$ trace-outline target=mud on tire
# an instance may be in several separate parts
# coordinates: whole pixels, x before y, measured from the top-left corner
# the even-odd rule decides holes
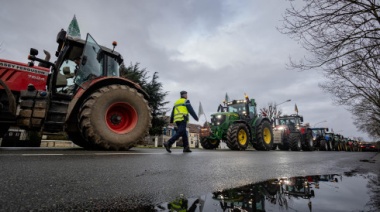
[[[136,89],[131,88],[124,85],[108,85],[110,86],[103,87],[91,94],[84,102],[82,107],[79,112],[78,120],[82,136],[89,142],[89,146],[97,149],[114,150],[127,150],[133,147],[147,135],[151,126],[151,112],[147,102],[144,98],[142,94],[138,93]]]
[[[227,132],[227,146],[232,150],[245,150],[248,146],[248,144],[250,140],[250,133],[247,127],[244,123],[238,123],[230,126]]]

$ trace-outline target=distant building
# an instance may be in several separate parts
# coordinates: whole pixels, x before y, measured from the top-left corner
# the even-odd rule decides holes
[[[174,134],[176,131],[176,124],[170,123],[169,124],[170,117],[166,116],[162,118],[166,119],[167,125],[163,128],[162,135],[160,136],[150,136],[146,137],[144,144],[145,145],[149,145],[149,146],[153,145],[156,147],[161,147],[163,146],[163,142],[167,142]],[[187,125],[187,132],[189,144],[190,148],[198,148],[200,145],[200,140],[199,133],[201,125],[189,123]],[[182,138],[179,138],[173,145],[173,147],[179,146],[183,146]]]

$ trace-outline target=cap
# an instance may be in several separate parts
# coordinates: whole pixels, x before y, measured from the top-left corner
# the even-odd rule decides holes
[[[187,94],[187,91],[181,91],[180,94],[181,95]]]

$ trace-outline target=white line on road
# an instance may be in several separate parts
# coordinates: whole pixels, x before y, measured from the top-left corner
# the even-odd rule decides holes
[[[22,154],[22,156],[60,156],[65,154]]]

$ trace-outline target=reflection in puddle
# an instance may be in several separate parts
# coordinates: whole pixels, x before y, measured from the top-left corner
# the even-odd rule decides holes
[[[376,182],[377,176],[373,174],[359,175],[348,173],[344,175],[325,175],[274,179],[263,182],[257,183],[235,188],[217,191],[195,198],[186,198],[181,195],[176,199],[168,203],[163,203],[155,206],[155,211],[234,211],[376,211],[373,200],[374,198],[370,189]]]

